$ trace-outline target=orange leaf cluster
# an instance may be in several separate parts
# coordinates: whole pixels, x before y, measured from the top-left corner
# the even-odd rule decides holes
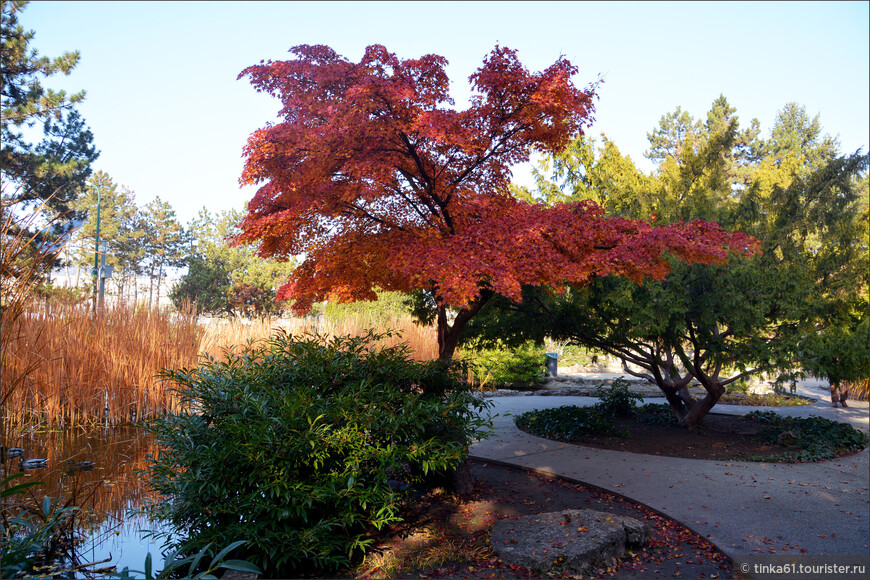
[[[728,247],[747,252],[754,251],[754,240],[703,221],[657,228],[645,222],[607,217],[592,203],[547,208],[519,201],[508,194],[511,165],[528,160],[530,149],[558,152],[590,121],[595,86],[580,90],[570,81],[578,69],[562,58],[542,72],[531,72],[521,65],[514,50],[496,46],[469,80],[476,92],[468,109],[456,111],[449,96],[444,57],[429,55],[403,61],[380,45],[369,46],[359,64],[346,60],[328,47],[303,45],[293,48],[294,60],[261,63],[243,70],[257,89],[282,99],[281,122],[258,130],[249,137],[242,183],[261,185],[241,226],[240,242],[258,242],[263,256],[301,255],[305,258],[279,293],[279,299],[294,298],[296,311],[306,312],[314,301],[373,299],[375,289],[407,291],[430,289],[440,303],[464,307],[486,289],[518,299],[522,284],[577,285],[596,275],[621,274],[638,281],[647,276],[662,278],[668,271],[667,252],[694,262],[724,262]]]

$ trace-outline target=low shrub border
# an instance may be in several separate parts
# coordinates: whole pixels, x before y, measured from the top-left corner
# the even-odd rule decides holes
[[[516,424],[519,429],[540,437],[568,443],[582,443],[596,436],[605,435],[623,437],[629,434],[613,420],[616,416],[633,417],[636,422],[643,423],[678,426],[668,404],[646,404],[638,407],[633,402],[642,400],[639,395],[627,391],[626,386],[615,381],[610,389],[599,388],[599,403],[588,407],[566,406],[523,413],[516,418]],[[842,454],[861,450],[868,445],[868,436],[850,425],[820,417],[800,418],[779,416],[773,411],[754,411],[743,417],[769,426],[756,439],[760,445],[774,443],[794,450],[782,455],[770,456],[753,455],[733,458],[739,460],[773,462],[813,462],[832,458]]]

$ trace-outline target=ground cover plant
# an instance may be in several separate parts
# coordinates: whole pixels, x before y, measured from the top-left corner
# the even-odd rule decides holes
[[[516,424],[520,429],[539,436],[567,442],[582,442],[596,435],[614,435],[623,436],[627,433],[613,422],[613,417],[618,416],[634,416],[635,402],[642,401],[642,396],[628,390],[628,382],[623,379],[616,379],[609,389],[598,387],[599,402],[592,406],[585,407],[568,405],[555,408],[524,413],[517,417]]]
[[[869,436],[845,423],[833,421],[820,417],[801,418],[780,416],[770,411],[754,411],[746,415],[748,419],[754,420],[769,426],[760,436],[761,440],[779,443],[794,450],[780,459],[788,462],[815,461],[832,458],[845,452],[862,450],[868,443]]]
[[[302,572],[335,570],[362,555],[371,545],[377,530],[401,520],[402,495],[463,464],[469,440],[484,435],[485,421],[477,414],[487,405],[473,396],[456,363],[412,361],[405,346],[380,348],[373,344],[382,336],[370,331],[366,336],[325,338],[314,335],[295,338],[283,332],[228,353],[225,361],[206,361],[196,368],[168,371],[162,378],[172,382],[187,412],[168,415],[154,422],[152,427],[162,449],[150,469],[151,486],[167,500],[151,507],[150,513],[167,521],[180,532],[169,538],[173,546],[196,552],[210,543],[220,547],[241,539],[251,541],[238,552],[271,575],[295,576]]]
[[[819,461],[859,451],[868,445],[868,436],[847,424],[818,417],[804,418],[782,417],[771,411],[754,411],[744,416],[709,414],[701,426],[688,433],[675,417],[669,405],[652,403],[635,405],[641,396],[628,391],[623,385],[615,385],[609,391],[599,389],[600,402],[590,406],[566,406],[529,412],[519,415],[516,420],[517,427],[533,435],[554,440],[628,452],[706,459],[781,462]]]

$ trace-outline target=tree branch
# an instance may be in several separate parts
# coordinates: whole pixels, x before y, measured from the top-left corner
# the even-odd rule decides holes
[[[343,205],[353,211],[344,211],[342,212],[352,216],[354,211],[359,213],[364,217],[379,224],[383,225],[389,228],[394,228],[400,231],[408,231],[400,225],[395,223],[391,223],[384,220],[373,215],[363,208],[349,202],[343,202]]]

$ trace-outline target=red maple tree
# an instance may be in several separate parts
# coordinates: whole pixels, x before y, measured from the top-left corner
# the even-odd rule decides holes
[[[509,194],[510,166],[528,160],[531,149],[557,153],[591,121],[595,85],[579,90],[571,81],[578,69],[563,57],[542,72],[529,72],[519,61],[515,51],[497,46],[469,79],[475,93],[467,110],[454,110],[443,57],[432,55],[403,61],[379,45],[369,46],[359,63],[350,62],[325,45],[293,47],[294,60],[261,62],[242,71],[257,89],[282,99],[281,122],[254,131],[246,146],[242,184],[261,184],[241,225],[240,243],[259,241],[261,256],[305,256],[278,294],[278,299],[295,298],[294,311],[305,313],[315,301],[375,300],[375,290],[428,290],[437,302],[439,357],[451,358],[463,327],[495,292],[518,299],[522,285],[548,285],[556,288],[580,284],[597,275],[618,274],[640,281],[647,276],[662,278],[668,273],[667,253],[695,262],[724,263],[729,247],[744,252],[754,251],[754,239],[701,221],[658,228],[646,222],[604,216],[602,210],[592,202],[549,207],[522,202]],[[451,323],[447,317],[448,307],[457,310]]]

